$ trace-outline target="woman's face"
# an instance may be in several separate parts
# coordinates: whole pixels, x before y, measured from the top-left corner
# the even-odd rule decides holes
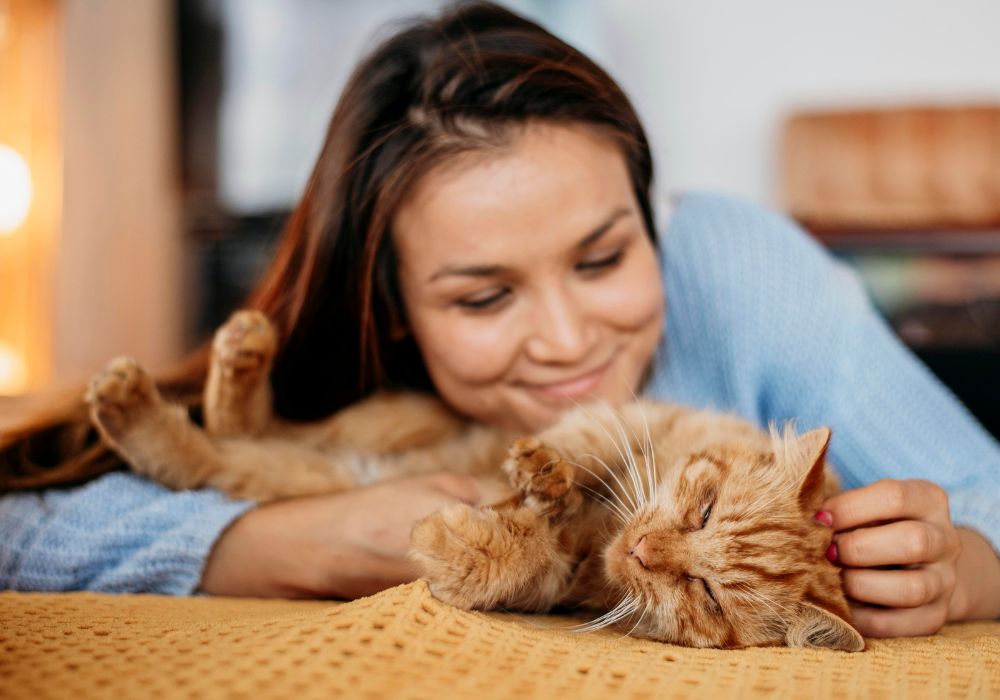
[[[576,403],[599,399],[617,404],[628,400],[637,389],[659,341],[664,301],[658,262],[629,179],[623,154],[612,139],[584,126],[533,124],[520,129],[503,149],[459,155],[420,178],[396,213],[393,228],[407,328],[418,344],[433,383],[443,399],[460,412],[479,422],[531,432],[545,428]]]

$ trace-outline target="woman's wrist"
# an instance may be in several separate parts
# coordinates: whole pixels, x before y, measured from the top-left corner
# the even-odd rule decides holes
[[[306,498],[261,505],[238,518],[223,532],[210,553],[203,572],[199,591],[216,595],[267,597],[310,597],[325,594],[319,590],[323,577],[319,575],[320,563],[326,560],[318,537],[314,537],[308,522],[301,522]]]
[[[963,527],[957,528],[962,544],[962,551],[956,564],[956,588],[949,607],[949,620],[955,621],[966,620],[987,620],[1000,618],[1000,557],[987,539],[977,532]]]
[[[269,563],[272,547],[266,542],[259,541],[261,537],[272,539],[262,521],[268,520],[267,506],[258,506],[237,518],[223,531],[213,547],[205,564],[198,592],[217,595],[266,597],[280,595],[273,588],[273,582],[269,581],[266,572],[274,568]],[[279,547],[279,552],[288,550]]]

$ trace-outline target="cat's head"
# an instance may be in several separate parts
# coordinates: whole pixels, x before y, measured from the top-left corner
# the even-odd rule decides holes
[[[825,557],[833,533],[813,518],[823,499],[824,460],[830,438],[830,430],[821,427],[800,437],[772,434],[771,449],[761,450],[759,443],[743,445],[736,441],[714,449],[687,455],[658,486],[656,495],[636,511],[604,552],[605,574],[633,607],[625,622],[635,634],[691,646],[734,647],[757,645],[781,645],[861,651],[865,640],[849,623],[850,615],[838,571]]]

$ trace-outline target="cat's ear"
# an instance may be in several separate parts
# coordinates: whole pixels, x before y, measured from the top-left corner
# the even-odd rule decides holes
[[[865,647],[864,639],[851,624],[834,614],[812,604],[803,602],[799,604],[794,619],[790,620],[786,632],[785,642],[789,647],[808,648],[820,648],[852,652],[864,651]]]
[[[825,458],[832,434],[830,428],[820,427],[807,433],[798,438],[798,452],[802,459],[803,477],[799,483],[798,500],[802,512],[812,515],[819,507],[823,500],[825,479]]]

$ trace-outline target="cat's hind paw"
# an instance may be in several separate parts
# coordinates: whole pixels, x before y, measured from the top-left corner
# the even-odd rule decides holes
[[[108,438],[115,440],[125,433],[136,421],[140,420],[160,403],[160,397],[153,380],[145,370],[132,357],[119,357],[114,359],[100,372],[93,377],[85,395],[85,401],[89,404],[92,421]]]
[[[277,350],[278,338],[275,329],[265,314],[255,310],[239,310],[232,314],[228,320],[217,330],[213,340],[213,357],[227,376],[246,373],[254,374],[256,370],[267,369]]]
[[[503,468],[513,486],[521,494],[525,504],[541,515],[554,519],[565,517],[576,511],[582,501],[582,496],[574,486],[574,469],[554,450],[535,437],[526,437],[514,441],[510,447]]]

